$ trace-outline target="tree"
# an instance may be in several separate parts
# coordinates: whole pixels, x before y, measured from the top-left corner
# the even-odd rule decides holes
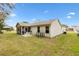
[[[4,22],[6,19],[10,14],[14,7],[14,4],[12,3],[0,3],[0,33],[2,33],[3,25],[4,27]]]

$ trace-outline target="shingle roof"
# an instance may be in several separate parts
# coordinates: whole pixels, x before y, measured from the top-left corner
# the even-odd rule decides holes
[[[48,25],[52,23],[52,22],[56,20],[47,20],[45,21],[40,21],[32,23],[31,26],[43,25]]]
[[[18,24],[21,26],[30,26],[30,24],[29,23],[21,22]]]
[[[32,23],[20,22],[19,25],[22,26],[35,26],[44,25],[48,25],[52,23],[54,21],[58,19],[50,19],[52,20],[40,21]]]

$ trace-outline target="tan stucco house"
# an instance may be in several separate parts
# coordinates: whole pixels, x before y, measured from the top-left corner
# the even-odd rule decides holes
[[[62,33],[62,28],[60,23],[58,19],[51,19],[53,20],[41,21],[40,21],[32,23],[28,23],[24,22],[18,23],[16,24],[17,34],[21,34],[22,35],[26,34],[35,35],[49,37],[53,37],[58,35]]]

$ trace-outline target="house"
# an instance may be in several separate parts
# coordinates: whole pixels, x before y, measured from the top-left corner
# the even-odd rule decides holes
[[[52,19],[54,20],[41,21],[36,22],[32,23],[23,22],[19,23],[16,24],[17,34],[22,34],[20,35],[28,34],[42,36],[49,37],[53,37],[61,34],[62,32],[62,28],[60,23],[58,19]]]
[[[75,26],[73,26],[74,31],[75,33],[79,33],[79,25]]]
[[[74,32],[74,28],[71,26],[70,25],[67,29],[67,31]]]
[[[64,30],[67,31],[68,27],[67,25],[63,24],[61,24],[63,32]]]
[[[14,30],[13,27],[6,25],[4,25],[3,28],[3,30],[10,31]]]
[[[74,31],[73,27],[71,26],[67,26],[69,25],[62,24],[62,29],[66,31],[66,32],[69,31]]]

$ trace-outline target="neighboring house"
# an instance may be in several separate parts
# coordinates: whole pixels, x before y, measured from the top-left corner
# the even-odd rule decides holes
[[[72,31],[73,33],[74,30],[72,26],[69,26],[67,29],[67,31]]]
[[[74,30],[72,26],[67,26],[69,25],[62,24],[62,30],[66,32],[69,31],[74,31]]]
[[[73,26],[74,32],[79,33],[79,26],[77,25],[78,26]]]
[[[29,23],[25,22],[18,23],[16,24],[17,34],[27,34],[38,35],[39,37],[39,35],[47,37],[53,37],[58,35],[62,33],[62,28],[60,23],[59,20],[49,20],[47,21],[41,21],[33,23]]]
[[[60,25],[62,26],[62,30],[65,31],[67,31],[68,27],[68,26],[64,24]]]
[[[10,31],[14,30],[13,29],[13,27],[6,25],[4,25],[3,30]]]

